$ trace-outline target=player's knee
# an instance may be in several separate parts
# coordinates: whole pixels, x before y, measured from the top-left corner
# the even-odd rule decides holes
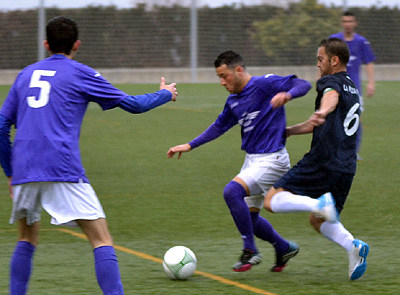
[[[78,224],[86,235],[93,248],[96,248],[102,246],[113,246],[113,240],[111,235],[108,229],[108,226],[105,218],[100,218],[95,220],[77,220]]]
[[[271,208],[271,199],[266,197],[264,200],[264,205],[263,205],[266,210],[272,213],[273,213],[273,212]]]
[[[273,196],[274,196],[276,192],[275,188],[271,188],[267,193],[264,199],[264,208],[268,211],[273,213],[272,209],[271,208],[271,200]]]
[[[233,200],[238,198],[242,198],[246,197],[247,194],[245,190],[242,185],[234,181],[230,181],[225,187],[223,193],[224,198],[227,203],[231,202]]]

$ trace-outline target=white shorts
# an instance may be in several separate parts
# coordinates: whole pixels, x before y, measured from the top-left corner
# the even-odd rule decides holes
[[[10,219],[10,223],[14,223],[15,221],[23,218],[27,218],[27,224],[33,224],[41,219],[40,213],[42,207],[52,218],[51,223],[56,225],[77,226],[76,219],[94,220],[101,218],[105,218],[104,212],[95,192],[90,184],[81,182],[77,183],[59,182],[32,182],[13,186],[13,192],[14,196],[13,203],[13,207]]]
[[[290,160],[286,148],[274,153],[262,154],[246,154],[245,160],[240,173],[237,176],[245,182],[249,188],[250,194],[245,200],[249,208],[255,208],[262,209],[265,195],[275,182],[290,169]]]

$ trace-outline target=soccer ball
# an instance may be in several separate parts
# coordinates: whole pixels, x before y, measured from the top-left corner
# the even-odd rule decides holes
[[[194,274],[197,266],[197,260],[195,255],[189,248],[182,246],[176,246],[171,248],[165,253],[163,262],[163,266],[166,273],[171,279],[178,280],[185,280]]]

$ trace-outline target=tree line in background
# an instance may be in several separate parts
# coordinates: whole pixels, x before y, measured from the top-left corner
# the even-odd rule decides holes
[[[340,23],[341,9],[337,7],[328,7],[318,4],[317,0],[303,0],[287,9],[271,6],[227,6],[216,8],[198,8],[198,67],[212,67],[216,56],[223,51],[230,49],[237,51],[244,56],[248,66],[263,66],[308,65],[315,64],[316,49],[320,40],[341,30]],[[76,20],[80,28],[80,39],[82,43],[76,59],[95,68],[133,67],[137,68],[162,67],[190,67],[190,8],[176,6],[171,8],[157,7],[150,11],[143,5],[133,9],[118,9],[113,6],[90,6],[79,9],[62,9],[50,8],[45,11],[47,20],[59,15],[67,16]],[[38,44],[38,10],[19,11],[0,12],[0,69],[20,69],[37,60]],[[380,8],[373,7],[366,9],[357,8],[351,9],[358,16],[359,24],[357,32],[368,38],[377,56],[377,63],[383,64],[400,63],[400,55],[398,51],[400,44],[400,9]]]

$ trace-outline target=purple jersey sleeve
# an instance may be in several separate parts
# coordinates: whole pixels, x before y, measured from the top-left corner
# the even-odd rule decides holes
[[[359,35],[358,35],[360,38],[359,42],[360,44],[362,55],[362,57],[361,58],[363,63],[366,64],[370,63],[376,60],[376,58],[374,54],[370,45],[370,43],[366,38]]]
[[[150,93],[141,95],[132,96],[128,96],[121,101],[118,106],[124,110],[134,114],[143,113],[162,105],[170,101],[172,96],[171,92],[165,89],[158,91],[154,93]]]
[[[237,120],[233,116],[227,104],[226,104],[222,113],[218,117],[215,122],[208,127],[203,133],[188,143],[192,149],[211,141],[217,138],[223,134],[232,127],[237,124]]]
[[[10,129],[12,124],[10,120],[9,120],[0,113],[0,163],[7,177],[12,176],[11,157],[11,150],[10,133]]]
[[[303,96],[308,93],[312,86],[311,83],[305,80],[299,79],[295,79],[293,82],[293,87],[287,92],[291,94],[292,98],[295,98]]]
[[[5,101],[0,112],[1,116],[2,115],[9,120],[12,124],[16,124],[17,108],[18,104],[17,101],[12,99],[12,97],[14,97],[16,93],[16,88],[15,84],[13,84]]]
[[[257,82],[261,88],[269,92],[272,96],[280,92],[287,92],[291,94],[293,98],[304,96],[311,88],[311,83],[305,80],[297,78],[295,75],[291,75],[283,77],[278,76],[270,74],[265,76],[265,79],[258,79]]]
[[[211,141],[217,138],[222,135],[225,132],[220,128],[214,123],[213,123],[200,135],[191,141],[189,143],[192,149]]]
[[[74,61],[70,62],[75,65],[76,71],[76,75],[74,81],[74,85],[80,90],[81,94],[85,97],[90,101],[98,103],[102,108],[104,110],[110,109],[116,107],[116,105],[129,95],[115,87],[110,83],[99,73],[93,69],[87,66]]]

